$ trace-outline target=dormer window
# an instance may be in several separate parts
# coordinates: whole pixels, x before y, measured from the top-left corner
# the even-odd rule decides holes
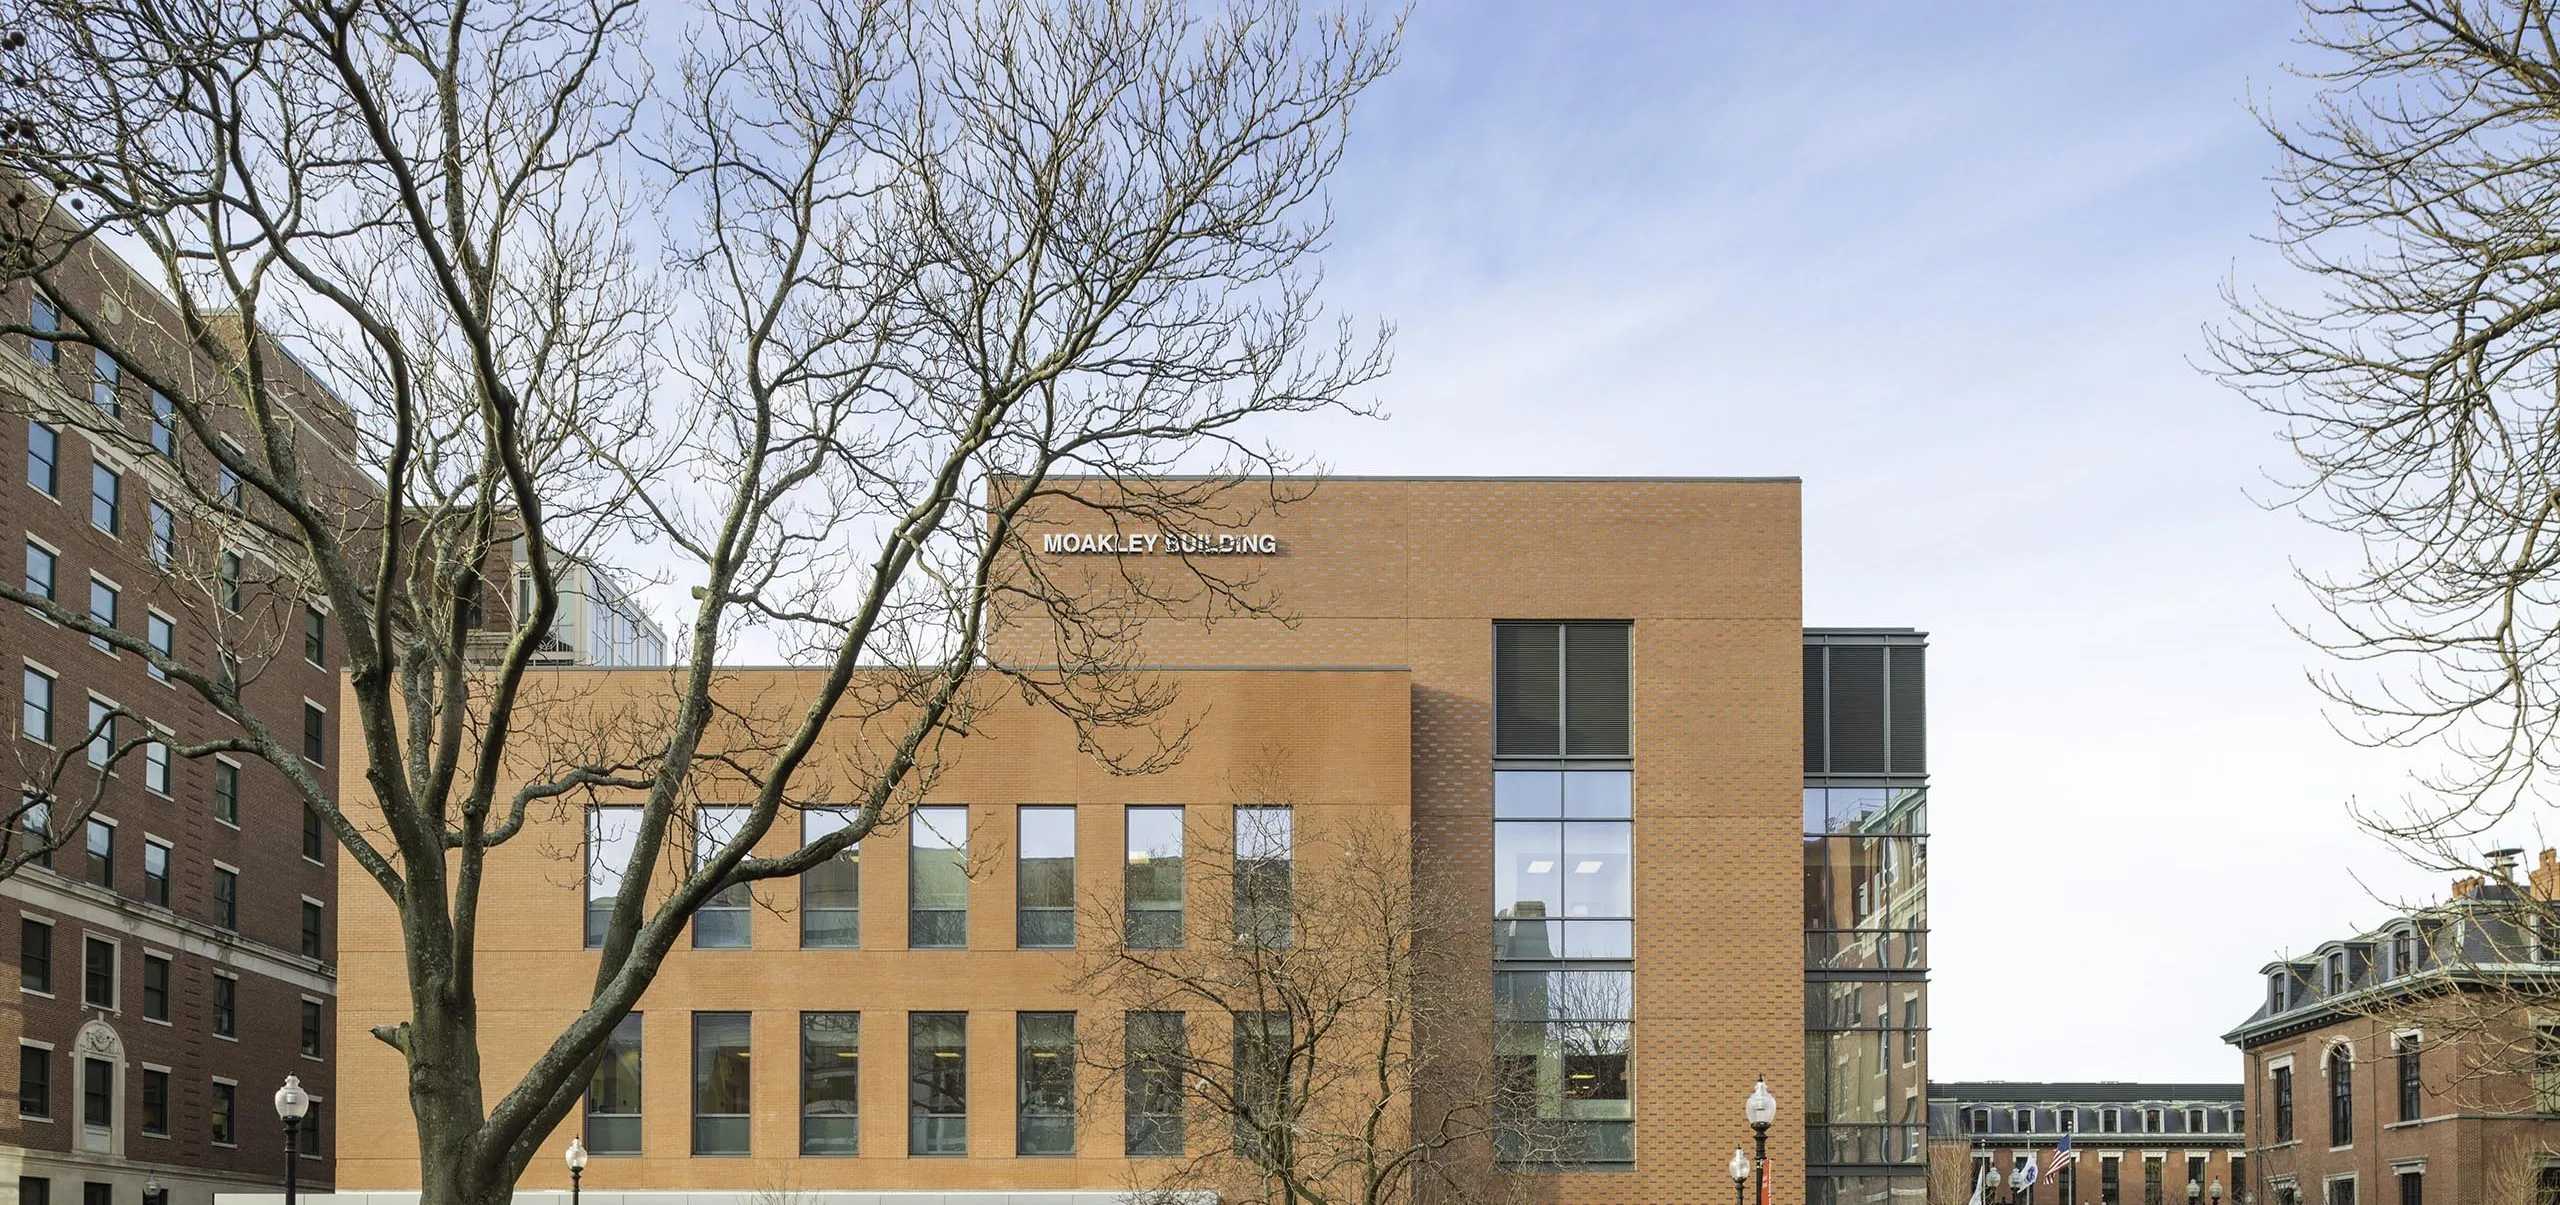
[[[1968,1123],[1970,1131],[1976,1133],[1988,1133],[1991,1128],[1991,1111],[1986,1108],[1978,1108],[1970,1111],[1968,1115]]]
[[[2393,935],[2391,949],[2391,972],[2395,975],[2409,975],[2417,969],[2415,934],[2412,930],[2403,929]]]
[[[2269,1014],[2281,1013],[2288,1007],[2287,990],[2287,972],[2279,971],[2269,975]]]
[[[2035,1129],[2034,1124],[2034,1111],[2030,1108],[2020,1108],[2015,1110],[2013,1118],[2016,1131],[2021,1134],[2033,1133]]]
[[[2331,953],[2328,959],[2327,970],[2327,993],[2333,995],[2342,994],[2347,990],[2348,982],[2346,956],[2343,951]]]
[[[2107,1108],[2100,1113],[2101,1133],[2118,1133],[2121,1129],[2121,1110],[2116,1108]]]

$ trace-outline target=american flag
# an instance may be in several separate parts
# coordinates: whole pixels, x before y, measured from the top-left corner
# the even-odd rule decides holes
[[[2044,1177],[2049,1178],[2063,1167],[2076,1163],[2079,1156],[2071,1147],[2070,1134],[2064,1133],[2053,1155],[2044,1167]]]

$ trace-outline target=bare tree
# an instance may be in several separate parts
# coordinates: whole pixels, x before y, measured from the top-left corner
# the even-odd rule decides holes
[[[1088,1096],[1095,1106],[1123,1111],[1131,1151],[1168,1157],[1153,1180],[1134,1187],[1163,1197],[1210,1189],[1222,1200],[1298,1205],[1401,1205],[1418,1200],[1489,1201],[1519,1187],[1494,1169],[1490,1155],[1512,1129],[1480,1044],[1465,1041],[1466,1019],[1443,1014],[1466,973],[1449,937],[1426,929],[1432,894],[1445,889],[1429,869],[1416,869],[1402,825],[1345,815],[1342,808],[1294,809],[1284,784],[1265,773],[1239,793],[1231,839],[1200,839],[1208,830],[1192,825],[1193,844],[1169,870],[1188,885],[1181,933],[1166,929],[1136,897],[1089,900],[1084,928],[1109,937],[1082,956],[1073,989],[1103,1006],[1079,1041],[1079,1060],[1101,1074]]]
[[[1927,1199],[1930,1205],[1970,1205],[1975,1187],[1978,1163],[1969,1144],[1962,1142],[1934,1142],[1929,1145],[1927,1155]]]
[[[229,745],[275,764],[400,915],[412,1012],[374,1030],[406,1057],[427,1203],[501,1202],[696,909],[726,891],[826,861],[899,813],[994,681],[1013,683],[1090,728],[1145,727],[1166,705],[1160,685],[1129,668],[1128,628],[1047,584],[1023,516],[1067,472],[1118,481],[1110,514],[1177,530],[1202,523],[1197,486],[1149,483],[1177,466],[1228,484],[1290,468],[1258,419],[1339,408],[1383,370],[1383,341],[1327,320],[1312,295],[1323,198],[1354,100],[1390,66],[1396,31],[1280,0],[1240,0],[1199,16],[1170,1],[712,0],[672,13],[621,0],[32,0],[13,9],[0,79],[2,283],[32,287],[62,315],[58,332],[0,321],[0,331],[98,351],[169,400],[192,445],[240,487],[302,586],[340,618],[362,789],[344,805],[221,676],[12,586],[0,596],[141,657],[205,699],[237,729]],[[572,805],[598,791],[643,803],[589,1004],[512,1084],[483,1075],[473,955],[486,862],[522,833],[532,809]],[[693,597],[658,707],[612,715],[535,671],[571,563],[659,565]],[[129,251],[169,299],[168,341],[205,372],[181,375],[67,288],[64,266],[104,238]],[[314,478],[301,363],[345,405],[376,497],[349,499]],[[721,665],[766,649],[813,668],[805,694],[746,710],[726,696]],[[853,823],[786,854],[755,853],[788,811],[841,806]],[[821,778],[809,768],[837,724],[878,752]],[[511,542],[523,551],[526,605],[488,596]],[[739,807],[695,858],[695,802]],[[1046,636],[1020,665],[991,653],[996,629]],[[1199,592],[1262,606],[1203,572]],[[1139,764],[1180,752],[1171,739],[1128,755]]]

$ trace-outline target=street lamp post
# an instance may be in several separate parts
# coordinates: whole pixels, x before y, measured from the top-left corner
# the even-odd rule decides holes
[[[1742,1150],[1737,1148],[1734,1152],[1728,1167],[1735,1188],[1737,1205],[1743,1205],[1743,1196],[1745,1185],[1750,1176],[1751,1163]]]
[[[142,1196],[144,1205],[167,1205],[167,1197],[166,1190],[157,1179],[155,1174],[147,1174]]]
[[[1755,1143],[1755,1192],[1761,1202],[1767,1202],[1766,1169],[1766,1146],[1769,1128],[1775,1121],[1778,1104],[1776,1099],[1769,1091],[1764,1077],[1759,1077],[1745,1105],[1746,1119],[1754,1131]]]
[[[285,1205],[295,1205],[298,1185],[298,1130],[310,1107],[310,1098],[298,1081],[298,1077],[289,1075],[283,1086],[274,1095],[274,1106],[285,1127],[287,1138],[287,1165],[285,1183]]]
[[[2212,1205],[2221,1205],[2224,1195],[2224,1187],[2218,1178],[2211,1182],[2208,1192],[2208,1197]]]
[[[572,1205],[579,1205],[580,1198],[582,1174],[588,1162],[588,1155],[581,1138],[574,1136],[566,1154],[566,1163],[572,1179]]]

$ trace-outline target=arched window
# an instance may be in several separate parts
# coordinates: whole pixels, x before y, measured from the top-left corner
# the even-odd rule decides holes
[[[2327,1072],[2330,1080],[2330,1102],[2331,1142],[2333,1147],[2351,1145],[2353,1138],[2352,1071],[2353,1061],[2351,1049],[2343,1044],[2329,1048]]]

